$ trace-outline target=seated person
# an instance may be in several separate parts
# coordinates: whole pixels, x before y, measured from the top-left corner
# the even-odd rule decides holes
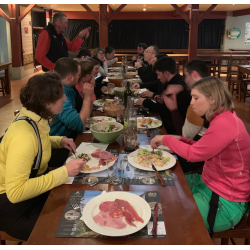
[[[174,59],[170,57],[163,57],[155,62],[153,69],[157,74],[159,79],[164,86],[164,90],[162,91],[161,95],[155,96],[154,99],[157,103],[153,102],[151,99],[139,98],[135,105],[142,105],[147,108],[149,108],[150,112],[156,112],[160,114],[163,124],[168,134],[175,134],[182,135],[182,127],[184,123],[186,116],[187,109],[190,103],[191,97],[189,92],[186,87],[183,90],[183,86],[187,86],[186,85],[183,78],[180,74],[176,73],[176,64]],[[181,90],[177,95],[175,94],[170,96],[163,95],[168,85],[181,85]]]
[[[191,94],[192,98],[191,104],[195,113],[200,117],[205,115],[210,124],[209,127],[199,141],[194,141],[185,137],[168,135],[155,137],[150,141],[153,149],[163,144],[182,157],[191,162],[205,161],[202,175],[196,174],[187,174],[185,175],[205,224],[211,235],[215,232],[224,231],[234,227],[241,219],[248,209],[248,203],[250,200],[250,139],[243,122],[237,116],[234,110],[234,106],[231,95],[226,85],[219,79],[213,76],[209,76],[198,81],[192,86]],[[209,212],[211,208],[210,202],[215,203],[216,214],[214,219]]]
[[[98,47],[93,50],[93,58],[98,61],[100,65],[99,68],[99,72],[102,77],[106,77],[108,73],[108,64],[107,66],[108,61],[105,58],[105,51],[101,48]]]
[[[82,49],[79,50],[77,55],[75,59],[74,57],[74,60],[78,61],[78,62],[86,60],[87,58],[91,58],[91,52],[87,49],[82,48]]]
[[[81,159],[74,160],[52,171],[47,170],[51,155],[51,148],[66,148],[75,153],[77,148],[72,139],[65,138],[58,136],[49,136],[49,122],[54,116],[62,111],[63,103],[66,101],[63,86],[57,73],[51,72],[42,74],[34,75],[28,81],[20,90],[20,99],[22,106],[20,112],[15,118],[4,135],[0,145],[0,221],[1,229],[11,236],[21,240],[28,240],[29,237],[46,201],[51,189],[68,182],[68,176],[73,176],[78,174],[83,167],[84,163]],[[27,120],[20,120],[16,119],[25,117],[31,118],[36,126],[32,126]],[[39,168],[34,170],[35,165]],[[34,131],[37,126],[38,131]],[[41,143],[39,142],[39,136]]]
[[[108,67],[112,65],[118,61],[118,60],[117,56],[116,58],[114,57],[115,53],[115,52],[114,48],[110,46],[106,46],[105,51],[105,57],[108,62],[107,61],[107,65]]]
[[[150,45],[144,52],[144,59],[148,64],[147,66],[143,65],[143,63],[142,61],[138,61],[136,62],[134,67],[138,70],[138,74],[140,77],[143,83],[148,82],[152,82],[157,80],[157,75],[152,69],[155,62],[157,58],[156,57],[159,53],[158,47],[155,45]]]
[[[133,68],[138,59],[142,61],[145,65],[145,67],[148,63],[144,61],[144,51],[149,47],[144,43],[139,43],[137,47],[137,50],[138,56],[134,56],[132,57],[133,63]]]
[[[94,92],[94,88],[91,83],[84,84],[82,91],[84,97],[82,107],[79,114],[76,109],[76,93],[72,88],[77,84],[81,72],[81,68],[78,62],[69,58],[61,58],[56,62],[54,70],[58,73],[60,77],[64,87],[65,95],[67,99],[63,105],[63,109],[61,113],[56,115],[54,120],[50,123],[50,135],[54,135],[65,136],[76,139],[77,134],[84,131],[84,124],[86,123],[86,119],[89,118],[92,110],[92,97]]]

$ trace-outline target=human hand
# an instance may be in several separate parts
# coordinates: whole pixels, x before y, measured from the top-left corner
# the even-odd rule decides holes
[[[133,62],[135,60],[137,60],[137,56],[133,56],[132,58]]]
[[[106,59],[104,59],[103,63],[105,66],[108,62]]]
[[[162,96],[158,95],[157,94],[154,98],[155,101],[161,104],[164,104],[164,100]]]
[[[92,96],[94,92],[94,88],[92,84],[86,82],[83,84],[82,93],[84,96],[88,96],[86,95],[91,96]]]
[[[88,27],[84,29],[79,33],[78,37],[79,35],[79,38],[83,39],[87,39],[89,37],[89,33],[91,29],[91,27]]]
[[[72,153],[76,153],[76,146],[73,140],[74,139],[68,138],[62,138],[61,143],[60,141],[60,146],[67,149]]]
[[[141,93],[140,96],[144,98],[147,97],[152,98],[154,93],[150,91],[145,91]]]
[[[142,67],[142,62],[135,62],[135,68],[137,69],[141,67]]]
[[[112,83],[108,83],[107,86],[108,87],[110,88],[114,88],[116,86]]]
[[[137,62],[143,63],[144,62],[140,59],[137,59]]]
[[[135,104],[135,105],[140,106],[142,106],[142,104],[145,99],[146,98],[139,98]]]
[[[173,94],[169,96],[163,95],[164,102],[167,107],[170,111],[173,111],[178,109],[177,103],[176,94]]]
[[[104,86],[101,88],[101,90],[104,94],[106,91],[108,91],[108,87]]]
[[[169,95],[173,94],[177,95],[178,94],[185,89],[182,87],[184,86],[180,85],[171,84],[166,88],[167,89],[163,91],[163,95]]]
[[[162,141],[164,136],[166,135],[159,135],[155,136],[152,140],[151,139],[150,146],[154,149],[160,146],[161,145],[163,145],[163,141]]]
[[[135,84],[131,86],[135,89],[136,89],[140,88],[140,84],[139,83],[135,83]]]
[[[69,161],[65,166],[68,172],[68,176],[74,176],[78,174],[83,168],[83,166],[87,163],[81,159],[77,159],[75,160]]]

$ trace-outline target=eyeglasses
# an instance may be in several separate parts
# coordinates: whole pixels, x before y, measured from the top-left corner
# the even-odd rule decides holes
[[[102,52],[97,53],[100,55],[104,55],[104,53]]]
[[[146,50],[145,49],[144,53],[149,53],[153,54],[154,53]]]

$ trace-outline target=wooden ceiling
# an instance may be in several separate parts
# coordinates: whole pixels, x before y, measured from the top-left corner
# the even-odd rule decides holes
[[[169,4],[127,4],[127,6],[120,11],[123,12],[143,12],[145,8],[146,10],[144,11],[151,11],[149,12],[160,11],[172,11],[175,9]],[[87,11],[79,4],[36,4],[39,6],[58,11]],[[235,11],[250,8],[250,4],[218,4],[214,10],[212,11]],[[203,11],[207,10],[210,6],[212,4],[200,4],[199,7],[199,11]],[[92,11],[99,11],[99,4],[88,4]],[[109,4],[112,9],[115,10],[121,5],[119,4]],[[185,4],[178,4],[179,8],[180,7]]]

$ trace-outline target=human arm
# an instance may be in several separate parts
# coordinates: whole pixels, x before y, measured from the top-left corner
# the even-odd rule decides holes
[[[108,60],[107,65],[108,67],[112,65],[118,61],[118,58],[113,58],[115,59]]]
[[[61,140],[64,138],[61,136],[50,136],[49,138],[51,143],[51,147],[54,149],[55,148],[60,148],[61,147],[60,143],[61,145]]]
[[[35,55],[35,60],[41,64],[44,67],[50,70],[53,70],[54,68],[54,63],[49,60],[46,56],[49,50],[50,46],[51,39],[47,31],[45,30],[44,30],[39,34]]]
[[[107,63],[106,66],[104,63],[102,68],[100,65],[99,69],[99,73],[100,71],[101,76],[105,76],[106,78],[108,71]]]

